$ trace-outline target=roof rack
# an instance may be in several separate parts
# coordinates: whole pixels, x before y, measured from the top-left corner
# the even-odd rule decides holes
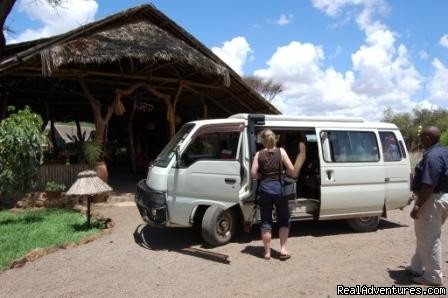
[[[265,121],[292,121],[315,122],[347,122],[362,123],[366,121],[363,118],[357,117],[334,117],[312,116],[303,116],[281,115],[274,115],[266,114],[268,115],[260,114],[253,114],[239,113],[241,114],[236,114],[229,116],[229,118],[240,119],[248,119],[249,115],[258,116],[264,116]]]

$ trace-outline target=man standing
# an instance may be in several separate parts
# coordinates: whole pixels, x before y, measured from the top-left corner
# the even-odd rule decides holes
[[[439,128],[432,126],[427,126],[420,132],[420,140],[422,145],[425,150],[422,159],[415,169],[415,175],[412,184],[412,189],[417,196],[415,203],[410,215],[414,220],[416,239],[416,251],[411,261],[411,266],[405,268],[406,271],[414,276],[413,281],[419,284],[435,286],[443,284],[442,259],[441,228],[448,215],[448,149],[442,146],[439,142],[441,132]]]

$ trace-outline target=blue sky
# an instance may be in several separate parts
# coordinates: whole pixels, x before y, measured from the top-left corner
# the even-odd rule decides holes
[[[446,16],[448,1],[442,0],[316,0],[252,1],[161,0],[152,2],[155,6],[212,50],[241,75],[258,75],[283,84],[285,90],[271,102],[285,114],[306,115],[331,115],[360,116],[370,120],[381,120],[385,107],[390,107],[397,112],[411,111],[414,107],[437,108],[448,108],[448,23]],[[62,33],[75,27],[149,1],[67,0],[56,10],[48,6],[44,0],[18,0],[6,23],[14,32],[7,35],[8,44]]]

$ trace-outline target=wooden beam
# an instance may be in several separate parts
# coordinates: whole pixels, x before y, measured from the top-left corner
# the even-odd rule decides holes
[[[168,121],[170,125],[170,137],[174,136],[175,132],[175,114],[171,100],[171,97],[158,91],[146,82],[139,82],[125,90],[116,89],[115,94],[116,92],[116,101],[120,101],[122,97],[128,95],[132,94],[136,90],[140,88],[144,88],[155,96],[163,100],[167,108],[167,112],[166,116]]]
[[[146,66],[137,72],[140,74],[141,74],[147,71],[152,71],[152,72],[174,64],[174,62],[168,62],[163,64],[155,67],[152,65],[151,65]]]
[[[234,113],[229,110],[220,103],[214,99],[210,97],[207,97],[207,99],[213,103],[215,105],[225,112],[231,115],[234,114]]]
[[[52,77],[60,77],[73,76],[77,78],[81,75],[85,77],[90,75],[93,76],[100,76],[105,77],[125,79],[145,81],[154,81],[169,82],[179,84],[180,79],[169,78],[165,77],[145,76],[139,75],[117,74],[109,72],[94,71],[76,70],[58,70],[53,73]],[[209,84],[199,83],[187,80],[182,80],[189,84],[189,85],[209,89],[225,90],[229,88],[222,86]],[[40,71],[40,68],[32,67],[21,67],[20,69],[24,70],[33,71]],[[6,75],[14,75],[14,73],[10,73]],[[37,75],[41,77],[41,74]],[[30,73],[26,75],[31,75]]]

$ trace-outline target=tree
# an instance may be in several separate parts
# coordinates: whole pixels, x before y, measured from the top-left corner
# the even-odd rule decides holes
[[[45,140],[41,127],[43,123],[42,118],[37,114],[32,112],[27,105],[24,109],[12,114],[7,118],[0,122],[0,192],[9,194],[22,193],[28,191],[35,186],[38,170],[43,160],[43,150],[41,146]],[[14,112],[14,108],[10,107],[9,110]]]
[[[268,101],[272,101],[274,97],[283,91],[283,87],[282,84],[273,82],[273,80],[271,79],[264,79],[257,76],[249,76],[244,78],[244,79],[249,86],[250,86],[265,97]]]
[[[430,125],[438,126],[444,134],[448,134],[448,110],[440,108],[435,110],[423,109],[415,109],[410,113],[394,113],[391,108],[387,108],[384,112],[384,116],[383,120],[386,122],[390,122],[395,124],[399,127],[408,148],[412,151],[418,148],[419,141],[418,132],[418,126],[424,127]]]
[[[384,116],[383,121],[393,123],[398,126],[402,134],[406,144],[408,148],[412,148],[414,143],[416,144],[418,140],[417,136],[416,127],[414,127],[412,123],[414,122],[410,113],[401,113],[395,114],[391,108],[387,108],[384,112]]]
[[[440,143],[447,147],[448,147],[448,130],[445,130],[442,134],[440,139]]]
[[[0,3],[0,26],[2,29],[0,33],[0,58],[3,57],[6,41],[4,33],[6,29],[5,24],[6,20],[12,9],[17,0],[1,0]],[[60,5],[63,0],[44,0],[54,7],[56,7]]]
[[[4,0],[0,1],[0,23],[2,30],[0,36],[0,58],[3,57],[4,49],[6,44],[6,40],[4,34],[5,26],[5,22],[7,17],[11,11],[13,6],[16,1],[17,0]]]

